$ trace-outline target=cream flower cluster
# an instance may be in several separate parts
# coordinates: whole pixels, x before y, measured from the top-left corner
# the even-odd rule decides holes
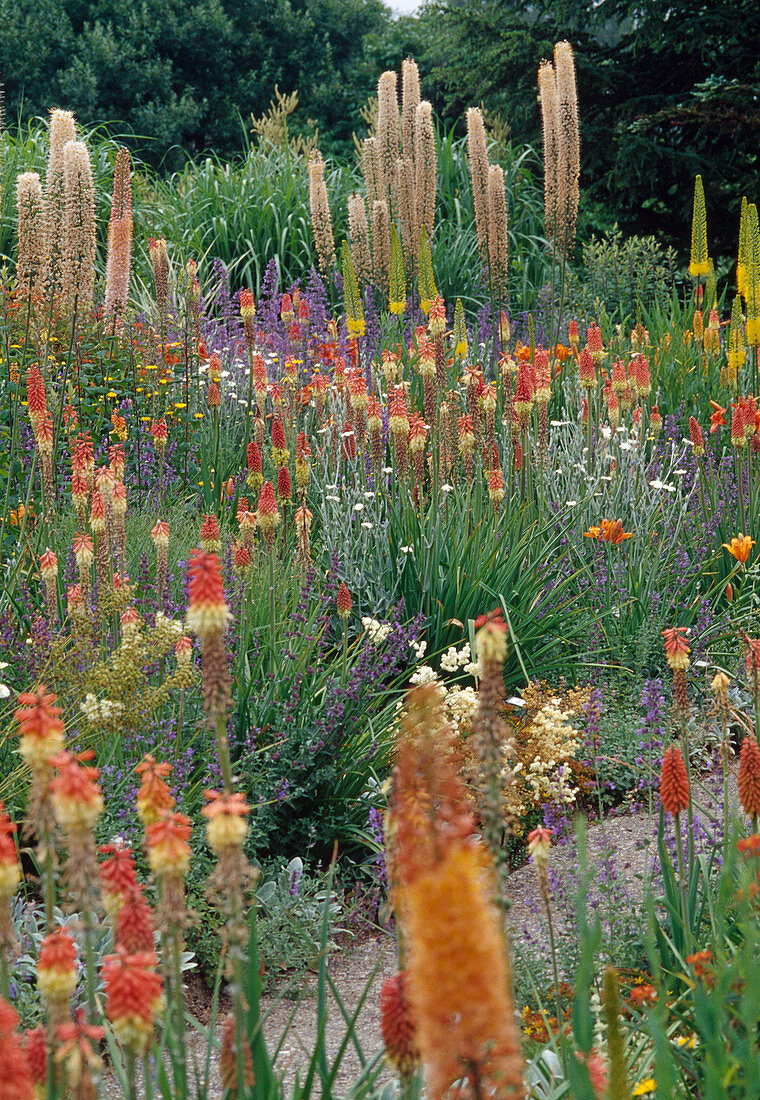
[[[118,716],[124,709],[123,703],[106,699],[99,700],[94,694],[88,692],[84,702],[80,704],[80,709],[90,723],[106,722]]]
[[[391,625],[386,622],[382,622],[370,617],[366,616],[361,619],[362,625],[367,633],[370,642],[376,645],[382,644],[388,637],[391,632]]]
[[[470,664],[471,658],[470,647],[469,643],[465,643],[459,651],[455,646],[450,646],[440,659],[440,666],[443,671],[448,672],[454,672]]]
[[[577,731],[570,723],[571,712],[561,710],[559,699],[551,698],[535,715],[531,723],[531,738],[538,748],[538,754],[526,769],[526,779],[532,791],[535,803],[548,800],[572,805],[577,795],[577,788],[571,783],[572,777],[567,761],[574,756],[578,748]]]

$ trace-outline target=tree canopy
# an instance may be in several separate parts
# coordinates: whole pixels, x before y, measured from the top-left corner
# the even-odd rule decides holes
[[[437,32],[426,35],[429,81],[439,107],[456,117],[468,103],[479,102],[504,114],[516,139],[539,140],[540,115],[536,99],[536,71],[541,57],[550,57],[554,42],[567,38],[575,48],[582,140],[582,187],[587,215],[603,227],[615,219],[627,229],[682,241],[691,210],[694,174],[704,176],[711,232],[722,248],[735,249],[742,193],[758,197],[758,144],[760,140],[760,7],[755,0],[598,0],[592,5],[575,0],[439,0],[428,5],[422,19]]]
[[[259,115],[267,109],[277,83],[284,92],[299,90],[301,125],[312,119],[319,127],[325,149],[347,153],[359,107],[372,93],[379,73],[378,46],[393,20],[389,9],[378,0],[222,0],[0,0],[0,76],[4,83],[8,120],[45,114],[52,105],[73,110],[83,123],[108,122],[123,135],[133,135],[145,159],[169,168],[178,165],[184,156],[212,149],[224,157],[240,151],[251,113]]]

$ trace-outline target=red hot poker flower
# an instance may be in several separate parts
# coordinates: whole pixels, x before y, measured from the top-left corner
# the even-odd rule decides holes
[[[19,1020],[18,1013],[0,997],[0,1095],[8,1100],[34,1100],[34,1089],[29,1065],[16,1030]]]
[[[157,762],[153,756],[149,754],[144,757],[142,762],[136,766],[135,771],[141,778],[141,786],[137,796],[137,805],[138,815],[145,826],[149,825],[159,820],[162,813],[172,808],[175,801],[164,779],[170,774],[172,765],[167,762]]]
[[[217,555],[194,547],[191,553],[189,567],[188,601],[187,622],[189,629],[202,638],[209,634],[221,634],[225,629],[231,616],[225,598],[221,564]]]
[[[671,670],[686,670],[690,663],[688,656],[690,649],[683,635],[688,631],[687,627],[666,628],[662,633],[667,660]]]
[[[760,815],[760,749],[754,736],[746,736],[741,744],[738,783],[739,800],[747,816],[754,817]]]
[[[689,784],[685,765],[679,749],[676,745],[671,745],[664,753],[660,783],[660,795],[663,808],[665,812],[675,815],[686,809],[689,803]]]
[[[387,978],[380,991],[380,1028],[388,1059],[400,1075],[407,1076],[413,1073],[419,1064],[420,1057],[416,1039],[416,1029],[412,1015],[407,986],[407,971],[402,971]]]
[[[24,760],[34,769],[45,765],[51,756],[61,751],[64,744],[64,728],[60,719],[61,709],[56,704],[57,698],[55,694],[46,692],[45,686],[41,684],[33,693],[21,693],[18,697],[19,705],[15,713],[16,720],[19,724],[20,753]]]

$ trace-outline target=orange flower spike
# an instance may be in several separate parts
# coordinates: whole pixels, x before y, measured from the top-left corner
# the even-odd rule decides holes
[[[55,705],[57,700],[56,694],[46,692],[45,686],[41,684],[33,693],[21,693],[18,697],[19,705],[15,712],[15,719],[19,724],[20,754],[26,763],[34,770],[44,767],[50,757],[62,751],[64,744],[64,728],[60,719],[61,709]]]
[[[527,838],[528,844],[528,854],[538,868],[547,868],[551,844],[552,830],[539,826],[530,833]]]
[[[206,831],[208,845],[215,854],[220,855],[229,849],[242,847],[249,826],[245,819],[250,809],[240,792],[225,794],[213,791],[205,791],[204,796],[210,803],[200,811],[208,820]]]
[[[704,436],[701,428],[694,416],[689,418],[689,433],[693,448],[693,454],[697,457],[701,457],[705,452]]]
[[[722,547],[741,564],[746,564],[749,558],[752,548],[755,544],[755,540],[751,539],[749,535],[745,535],[741,533],[731,539],[730,543],[723,543]]]
[[[47,1076],[47,1032],[45,1026],[40,1026],[26,1031],[24,1042],[24,1053],[33,1083],[37,1087],[34,1093],[35,1099],[44,1095]],[[0,1065],[4,1065],[4,1053],[0,1058]],[[0,1075],[0,1086],[3,1082]]]
[[[660,782],[660,795],[663,808],[666,813],[676,815],[688,807],[690,798],[688,778],[685,765],[679,748],[675,745],[671,745],[664,753]]]
[[[221,564],[217,554],[207,553],[195,547],[190,554],[189,569],[187,627],[201,638],[209,634],[218,634],[224,632],[231,617],[225,598]],[[261,513],[259,519],[261,524]]]
[[[16,845],[13,838],[17,828],[4,809],[3,804],[0,800],[0,903],[7,903],[16,891],[21,881],[21,875],[17,857]]]
[[[84,1009],[80,1007],[76,1011],[75,1020],[58,1025],[56,1032],[60,1044],[55,1054],[55,1060],[64,1064],[66,1069],[67,1086],[71,1089],[73,1095],[82,1097],[94,1095],[94,1086],[90,1076],[91,1072],[102,1069],[102,1061],[97,1052],[96,1044],[102,1040],[105,1034],[104,1027],[87,1024]]]
[[[112,919],[116,916],[123,899],[129,890],[137,886],[137,880],[132,849],[128,847],[118,847],[114,844],[101,846],[100,852],[108,857],[99,866],[102,888],[102,899],[107,912]]]
[[[745,736],[742,742],[740,753],[740,762],[738,778],[738,787],[739,799],[743,809],[746,814],[756,820],[760,812],[760,750],[756,738],[752,736]]]
[[[380,1028],[388,1059],[399,1074],[405,1077],[412,1075],[418,1067],[420,1058],[416,1038],[416,1030],[409,1003],[407,986],[409,973],[401,971],[387,978],[382,985],[379,998],[380,1014]]]
[[[275,531],[281,521],[281,515],[275,497],[274,487],[271,481],[267,481],[262,486],[259,498],[257,511],[259,528],[261,529],[268,550],[272,549],[274,543]]]
[[[218,554],[221,550],[221,538],[219,526],[217,518],[214,514],[203,514],[200,535],[200,542],[201,548],[205,554]]]
[[[37,985],[44,999],[53,1004],[67,1004],[76,989],[77,981],[77,954],[75,942],[70,934],[64,928],[59,928],[43,939],[40,949],[37,968]]]
[[[137,812],[142,823],[146,827],[158,821],[163,813],[173,808],[175,800],[163,779],[171,773],[172,765],[167,762],[157,762],[153,756],[148,754],[134,770],[141,777],[141,786],[137,796]]]
[[[189,818],[179,812],[165,811],[160,820],[146,827],[146,840],[148,848],[148,860],[151,870],[157,875],[185,875],[189,867],[191,852],[189,841],[191,834],[191,823]]]
[[[345,621],[350,617],[352,608],[352,600],[350,592],[344,581],[340,583],[336,599],[336,605],[338,616]]]
[[[672,671],[685,671],[690,665],[689,657],[690,649],[683,635],[688,631],[688,627],[674,627],[662,631],[667,661]]]
[[[152,951],[154,947],[154,927],[153,914],[140,885],[136,883],[126,891],[121,901],[120,906],[116,915],[114,940],[117,947],[125,948],[130,954],[145,951]]]
[[[153,1034],[155,1020],[163,1013],[163,978],[152,969],[158,961],[155,954],[147,952],[131,955],[121,948],[116,954],[106,957],[101,971],[106,992],[106,1013],[120,1042],[136,1054],[143,1055],[147,1049]]]
[[[103,812],[104,804],[100,790],[96,782],[100,771],[96,768],[82,765],[76,757],[64,752],[52,758],[50,762],[58,770],[58,775],[50,781],[49,785],[56,822],[69,833],[92,830]]]
[[[16,1011],[0,997],[0,1095],[6,1100],[34,1100],[35,1092],[29,1064],[16,1030],[19,1023],[19,1017]]]
[[[499,917],[489,899],[484,885],[483,855],[474,844],[453,837],[433,867],[414,877],[401,891],[401,902],[410,949],[409,991],[421,1057],[426,1066],[427,1093],[434,1100],[442,1100],[458,1079],[473,1072],[486,1093],[516,1100],[524,1097],[522,1053],[509,992],[508,967]]]

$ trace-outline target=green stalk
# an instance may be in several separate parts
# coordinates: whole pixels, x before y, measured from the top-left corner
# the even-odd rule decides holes
[[[0,995],[6,1002],[10,1002],[9,985],[9,974],[8,959],[5,950],[0,950]]]
[[[676,834],[679,881],[679,892],[681,903],[684,938],[684,954],[690,953],[689,949],[691,944],[691,932],[688,909],[682,840],[680,826],[680,814],[676,812],[673,816]]]
[[[171,933],[171,1016],[175,1032],[172,1059],[175,1070],[175,1085],[181,1098],[187,1095],[187,1058],[184,1019],[184,1002],[181,966],[182,948],[179,928],[175,925]]]
[[[736,470],[737,492],[739,507],[740,529],[743,535],[747,533],[743,486],[741,448],[736,447]]]
[[[182,733],[184,710],[184,688],[180,688],[179,704],[176,735],[175,740],[175,753],[174,757],[175,763],[179,756],[181,749]]]
[[[94,1023],[96,1019],[96,1000],[95,996],[96,980],[96,973],[94,943],[94,928],[91,911],[89,907],[85,910],[84,917],[85,963],[86,986],[88,1017],[90,1023]]]
[[[229,740],[227,734],[226,721],[223,715],[218,715],[216,723],[216,735],[217,749],[219,756],[225,792],[227,794],[232,794],[232,771],[229,747]]]
[[[753,474],[753,465],[752,448],[750,444],[748,448],[747,466],[748,476],[748,493],[749,515],[749,531],[751,532],[755,530],[754,513]]]
[[[701,455],[697,459],[699,497],[704,521],[707,522],[707,514],[705,501],[704,482],[704,470]]]
[[[274,549],[271,545],[268,552],[269,593],[270,647],[270,668],[275,671],[277,662],[276,655],[276,631],[275,598],[274,559]]]
[[[18,411],[20,399],[21,383],[21,372],[19,366],[19,379],[15,386],[15,392],[13,406],[11,441],[4,507],[0,521],[0,564],[2,560],[2,554],[4,543],[5,530],[9,513],[10,495],[13,479],[16,451],[18,444],[19,431],[18,418]],[[6,340],[6,361],[8,368],[10,382],[10,350]]]
[[[135,1053],[129,1049],[125,1053],[126,1062],[127,1080],[127,1100],[138,1100],[136,1077]]]
[[[560,995],[560,984],[556,942],[551,909],[551,902],[545,868],[539,874],[540,887],[545,910],[547,917],[550,951],[552,963],[552,972],[554,984],[555,1002],[555,1010],[557,1022],[557,1033],[563,1064],[564,1062],[564,1035],[562,1009]]]
[[[341,681],[341,685],[345,684],[347,664],[347,621],[344,617],[342,620],[343,631],[342,644],[342,658]]]
[[[247,450],[250,434],[250,424],[252,412],[253,386],[253,352],[251,347],[247,348],[249,364],[248,375],[248,393],[246,417],[246,423],[243,448],[244,454],[244,461],[247,457]]]

